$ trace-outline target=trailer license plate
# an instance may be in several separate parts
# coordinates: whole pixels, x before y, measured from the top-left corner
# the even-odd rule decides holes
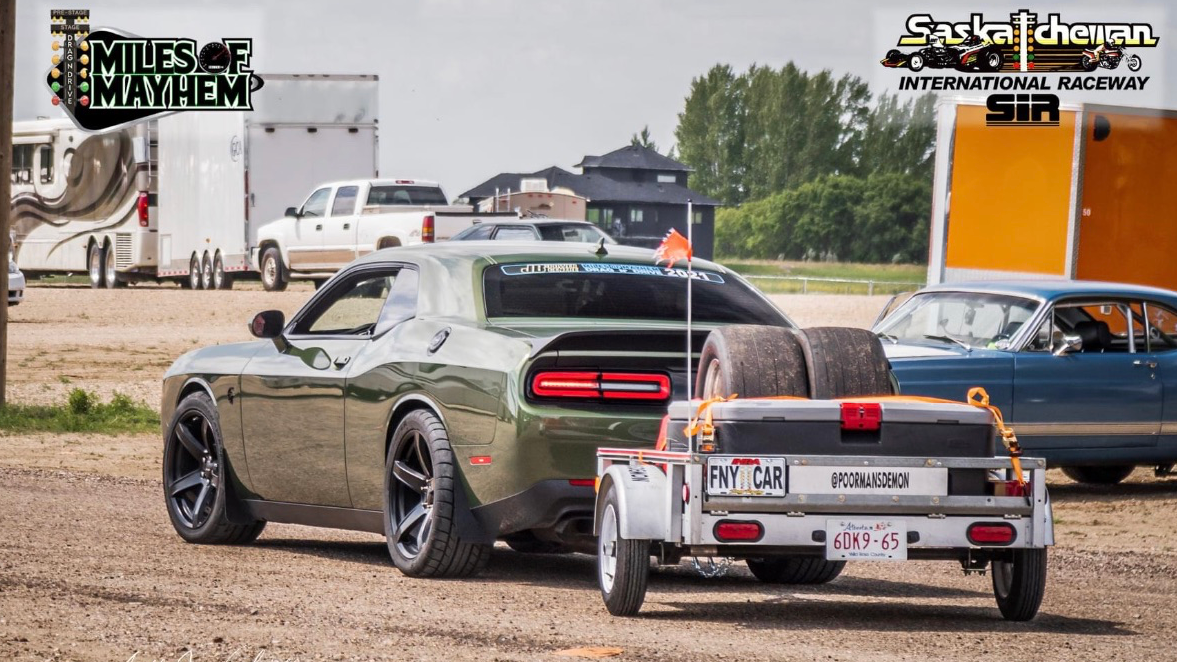
[[[780,497],[785,495],[785,458],[714,456],[707,459],[707,494],[717,496]]]
[[[893,520],[857,520],[829,519],[826,523],[826,559],[831,560],[907,560],[907,537],[906,522]]]

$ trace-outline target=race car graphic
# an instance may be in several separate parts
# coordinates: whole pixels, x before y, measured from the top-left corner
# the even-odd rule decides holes
[[[929,45],[913,53],[905,54],[896,49],[889,50],[882,62],[883,66],[896,68],[905,67],[916,73],[926,67],[937,68],[953,68],[963,71],[975,71],[994,72],[1001,68],[1004,58],[1000,47],[975,35],[969,36],[958,45],[946,45],[936,36],[929,36]]]

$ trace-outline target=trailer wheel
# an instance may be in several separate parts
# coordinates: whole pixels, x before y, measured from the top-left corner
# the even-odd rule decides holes
[[[276,292],[285,291],[287,284],[287,273],[282,261],[280,251],[272,246],[264,250],[261,262],[261,280],[266,291]]]
[[[212,283],[213,289],[222,290],[228,290],[233,288],[233,277],[225,272],[222,256],[218,250],[213,262],[212,277]]]
[[[190,260],[188,279],[188,288],[194,290],[198,290],[203,288],[203,281],[201,271],[201,264],[198,256],[194,253]]]
[[[776,584],[822,584],[827,583],[838,577],[846,565],[845,561],[831,561],[818,557],[794,556],[781,556],[756,559],[747,559],[746,564],[753,575],[763,583]]]
[[[838,327],[816,327],[799,331],[798,335],[809,375],[810,396],[815,399],[829,399],[847,397],[894,394],[890,366],[878,337],[868,330]]]
[[[731,325],[712,330],[703,346],[695,388],[695,397],[704,398],[724,397],[736,394],[742,397],[809,396],[808,380],[804,355],[795,332],[789,328],[752,325]]]
[[[636,614],[644,602],[649,572],[649,541],[621,538],[620,531],[619,501],[615,486],[610,485],[605,496],[599,529],[598,548],[598,581],[606,607],[613,616],[631,616]]]
[[[996,601],[1004,619],[1012,621],[1027,621],[1033,619],[1039,609],[1044,596],[1047,574],[1047,550],[1044,548],[1011,550],[1010,560],[993,561],[991,573]]]
[[[1067,467],[1061,468],[1064,474],[1079,483],[1098,485],[1111,485],[1118,484],[1129,476],[1136,467],[1132,465],[1114,465],[1110,466],[1089,466]]]
[[[210,290],[214,289],[213,274],[213,268],[212,261],[208,253],[206,252],[201,263],[200,277],[201,281],[201,289]]]
[[[87,262],[91,289],[99,289],[105,287],[105,252],[96,241],[90,245],[88,251]]]

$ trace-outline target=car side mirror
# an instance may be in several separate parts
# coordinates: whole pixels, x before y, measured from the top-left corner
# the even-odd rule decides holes
[[[1063,335],[1062,345],[1053,353],[1057,356],[1061,356],[1070,352],[1076,352],[1082,350],[1082,338],[1078,335]]]
[[[284,314],[278,310],[267,310],[256,314],[250,324],[250,332],[255,337],[265,339],[273,339],[280,351],[284,350],[286,343],[282,333],[285,323]]]
[[[285,217],[298,218],[300,217],[298,208],[294,207],[288,207],[285,211]]]

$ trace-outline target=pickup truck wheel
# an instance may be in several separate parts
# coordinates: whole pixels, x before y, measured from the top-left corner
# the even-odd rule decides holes
[[[992,578],[995,597],[999,608],[1004,618],[1011,621],[1027,621],[1033,619],[1039,609],[1044,596],[1047,573],[1047,550],[1044,548],[1011,550],[1011,557],[1007,560],[995,560],[992,564]]]
[[[605,497],[599,528],[600,534],[598,541],[598,581],[607,610],[614,616],[634,616],[643,604],[648,582],[650,550],[648,541],[626,539],[620,536],[619,501],[615,487],[610,484]]]
[[[733,325],[719,328],[710,333],[703,347],[695,387],[695,397],[704,398],[725,397],[735,394],[743,398],[754,397],[787,396],[809,397],[809,389],[805,360],[796,333],[789,328],[752,325]]]
[[[287,272],[282,260],[279,250],[275,247],[269,247],[263,253],[261,264],[261,280],[266,291],[277,292],[284,291],[287,286]]]
[[[489,560],[491,545],[462,542],[457,530],[455,511],[455,490],[460,489],[455,461],[444,426],[434,414],[427,410],[417,410],[407,415],[396,429],[386,463],[384,490],[384,524],[388,548],[394,564],[405,574],[412,577],[463,577],[473,575],[483,569]]]
[[[782,556],[757,559],[749,559],[745,562],[752,574],[763,583],[778,584],[822,584],[830,582],[840,574],[845,566],[845,561],[830,561],[819,557],[797,556]]]
[[[814,327],[797,332],[809,376],[810,397],[820,399],[893,394],[894,389],[889,362],[884,353],[879,338],[868,330],[839,327]]]
[[[1067,467],[1062,468],[1063,473],[1076,482],[1095,485],[1111,485],[1118,484],[1129,476],[1136,468],[1132,465],[1114,465],[1110,466],[1089,466]]]
[[[104,250],[96,243],[92,243],[89,248],[87,258],[87,263],[91,288],[98,289],[105,287],[105,271],[104,267],[105,261]]]

